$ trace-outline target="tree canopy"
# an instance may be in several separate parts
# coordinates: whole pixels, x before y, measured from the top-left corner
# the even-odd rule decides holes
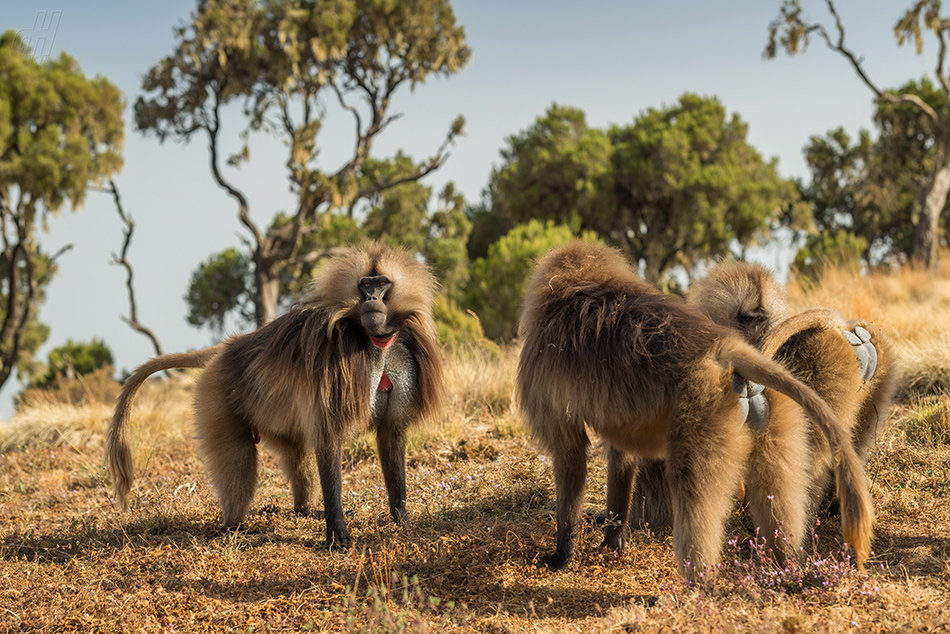
[[[627,125],[598,130],[587,125],[583,111],[554,104],[524,132],[510,137],[502,151],[503,164],[493,172],[489,190],[489,208],[476,213],[474,235],[482,236],[491,222],[507,228],[536,217],[564,224],[575,232],[590,229],[626,252],[631,261],[642,263],[649,278],[662,283],[675,268],[690,273],[697,263],[727,254],[736,246],[747,246],[767,236],[770,225],[787,220],[802,228],[810,223],[806,207],[802,206],[794,183],[779,177],[775,160],[766,161],[746,142],[747,126],[736,113],[729,117],[718,99],[686,93],[672,106],[648,109]]]
[[[805,157],[811,172],[811,181],[803,187],[804,199],[812,205],[816,224],[820,232],[835,234],[845,231],[858,238],[864,246],[859,256],[871,264],[886,258],[902,262],[912,256],[915,243],[917,211],[929,185],[929,176],[939,158],[938,143],[930,119],[910,104],[878,101],[874,119],[877,135],[863,128],[854,140],[840,127],[821,136],[812,136],[805,150]],[[935,108],[940,108],[941,93],[927,78],[911,81],[890,92],[896,95],[915,94]],[[946,203],[941,215],[946,216]]]
[[[565,225],[556,224],[550,220],[533,219],[526,223],[518,225],[490,246],[487,255],[474,261],[471,268],[471,278],[466,290],[465,304],[478,315],[486,336],[494,339],[511,340],[517,335],[519,316],[530,273],[535,261],[549,250],[567,243],[575,238],[575,233]],[[600,242],[592,232],[585,232],[582,237],[591,242]]]
[[[43,298],[44,290],[56,270],[57,254],[45,254],[35,238],[36,227],[45,227],[49,217],[68,205],[74,209],[80,208],[90,185],[99,185],[121,168],[124,135],[121,113],[124,102],[117,88],[102,77],[86,78],[76,61],[66,53],[46,61],[37,61],[13,30],[0,35],[0,240],[0,386],[7,380],[16,366],[22,369],[45,339],[48,329],[37,321],[37,309]]]
[[[311,235],[329,227],[331,214],[354,215],[358,203],[402,184],[414,182],[442,166],[448,155],[447,148],[463,130],[461,116],[449,125],[444,143],[425,161],[402,163],[396,171],[374,171],[367,166],[376,137],[400,117],[390,109],[400,87],[413,88],[433,76],[449,76],[460,71],[471,55],[448,0],[334,0],[325,3],[314,0],[201,0],[189,23],[176,30],[176,50],[151,68],[143,82],[144,95],[135,102],[135,124],[140,131],[156,134],[159,139],[191,140],[196,133],[206,137],[213,180],[237,203],[239,220],[247,232],[253,287],[250,292],[259,324],[274,318],[279,303],[281,278],[288,275],[288,268],[312,266],[323,254],[302,249]],[[288,215],[288,221],[261,228],[251,218],[247,197],[223,170],[220,148],[222,110],[239,102],[245,115],[243,129],[234,132],[245,139],[259,131],[281,137],[288,147],[287,174],[297,205]],[[351,156],[339,167],[329,168],[319,165],[319,134],[330,103],[352,117],[354,140]],[[226,162],[236,166],[251,159],[247,144]]]

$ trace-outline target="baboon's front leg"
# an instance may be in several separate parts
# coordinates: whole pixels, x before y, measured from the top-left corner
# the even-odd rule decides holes
[[[617,449],[610,444],[608,452],[607,497],[607,514],[605,532],[605,536],[601,546],[620,550],[624,548],[633,488],[639,468],[639,459]]]
[[[401,426],[385,421],[377,431],[377,444],[380,462],[387,491],[391,515],[397,524],[406,522],[407,518],[405,507],[406,494],[405,461],[406,433]]]
[[[581,523],[587,471],[586,444],[577,442],[574,446],[561,446],[555,453],[553,457],[556,492],[557,544],[555,552],[541,563],[551,570],[559,570],[566,566],[574,552],[577,528]]]
[[[342,491],[342,472],[341,468],[342,452],[342,447],[340,443],[330,443],[331,446],[321,448],[316,454],[324,504],[324,513],[326,521],[326,545],[331,548],[338,547],[349,547],[351,543],[351,538],[346,528],[341,499]]]

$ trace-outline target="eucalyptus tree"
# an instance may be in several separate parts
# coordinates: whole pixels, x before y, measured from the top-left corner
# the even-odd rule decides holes
[[[863,64],[862,57],[845,44],[846,29],[833,0],[824,0],[834,24],[833,29],[805,17],[799,0],[783,0],[779,15],[768,27],[768,42],[763,55],[768,59],[773,59],[781,48],[791,55],[804,53],[813,37],[819,38],[828,48],[841,56],[856,73],[860,81],[870,89],[879,104],[911,108],[932,127],[933,155],[916,206],[918,210],[914,243],[911,253],[912,259],[932,269],[938,263],[939,229],[940,218],[950,191],[950,87],[946,58],[950,25],[950,17],[940,17],[941,0],[919,0],[913,3],[895,23],[894,33],[900,45],[913,42],[918,55],[922,54],[925,34],[930,33],[937,41],[934,74],[941,88],[938,101],[930,102],[914,91],[901,92],[883,89],[870,77]]]

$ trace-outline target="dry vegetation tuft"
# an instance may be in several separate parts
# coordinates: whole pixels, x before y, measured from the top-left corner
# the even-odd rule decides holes
[[[191,374],[150,382],[138,397],[133,429],[137,476],[130,513],[114,509],[101,463],[103,430],[111,412],[111,399],[91,389],[68,403],[34,394],[0,434],[0,632],[262,631],[441,632],[601,631],[612,632],[929,632],[950,630],[950,502],[950,406],[946,397],[950,349],[945,317],[950,299],[950,276],[907,271],[859,278],[833,270],[809,292],[792,286],[793,300],[800,306],[823,304],[870,317],[890,334],[901,361],[901,400],[868,464],[879,519],[873,561],[867,574],[858,573],[841,550],[837,520],[823,513],[801,561],[779,568],[762,551],[740,507],[730,521],[724,561],[717,578],[687,587],[676,574],[669,531],[636,530],[623,554],[599,550],[600,531],[591,521],[572,564],[560,574],[536,569],[533,562],[554,546],[554,487],[548,462],[534,449],[511,405],[517,350],[484,343],[447,350],[450,401],[443,418],[413,433],[408,454],[409,527],[392,526],[372,438],[359,438],[348,447],[343,501],[356,545],[346,553],[322,549],[323,522],[292,515],[290,493],[270,456],[265,459],[247,531],[223,534],[218,531],[218,508],[189,438]],[[606,506],[603,458],[593,449],[595,459],[588,483],[588,509],[592,517]]]

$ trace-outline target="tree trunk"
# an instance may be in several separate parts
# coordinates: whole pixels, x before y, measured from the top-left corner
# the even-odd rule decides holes
[[[277,317],[277,309],[279,294],[279,279],[277,267],[264,265],[255,261],[253,301],[255,306],[255,315],[258,327],[268,323]]]
[[[913,261],[929,269],[935,269],[938,263],[938,248],[939,244],[938,233],[940,215],[946,203],[950,186],[950,165],[945,162],[935,175],[926,196],[918,218],[918,224],[913,251],[911,256]]]

